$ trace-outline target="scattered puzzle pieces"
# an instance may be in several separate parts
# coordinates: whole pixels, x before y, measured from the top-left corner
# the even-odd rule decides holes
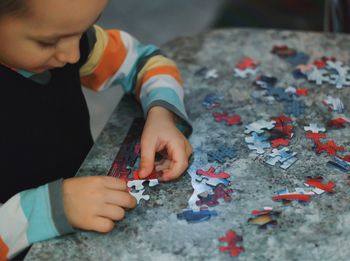
[[[260,134],[264,132],[264,129],[269,130],[270,130],[275,127],[276,122],[275,121],[271,121],[260,120],[253,122],[246,126],[245,129],[245,133],[248,134],[252,132],[256,132],[256,133]]]
[[[275,166],[277,162],[281,163],[280,168],[284,169],[285,170],[287,169],[295,163],[298,159],[295,157],[297,153],[296,152],[292,152],[287,148],[283,148],[281,149],[273,149],[271,155],[270,153],[267,160],[265,160],[266,165],[267,164],[273,166]]]
[[[335,98],[331,96],[329,96],[323,101],[325,105],[328,105],[329,109],[333,111],[342,114],[340,113],[344,113],[344,106],[342,102],[339,98]]]
[[[292,115],[296,117],[298,117],[304,114],[305,110],[305,105],[303,101],[301,100],[295,99],[293,99],[290,101],[285,102],[284,107],[285,113]]]
[[[195,202],[197,203],[196,204],[200,206],[201,205],[214,206],[219,205],[219,201],[217,201],[221,198],[225,201],[231,201],[232,199],[231,195],[229,195],[233,193],[233,190],[231,189],[227,189],[222,186],[218,185],[220,186],[215,187],[213,193],[214,194],[203,193],[205,194],[199,194],[198,196],[199,200]]]

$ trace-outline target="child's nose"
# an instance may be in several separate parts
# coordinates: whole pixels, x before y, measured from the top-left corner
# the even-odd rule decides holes
[[[79,61],[80,57],[80,47],[79,49],[80,44],[80,40],[78,39],[71,39],[70,41],[66,41],[61,43],[61,44],[58,49],[57,47],[56,59],[60,62],[64,64],[68,63],[73,64]]]

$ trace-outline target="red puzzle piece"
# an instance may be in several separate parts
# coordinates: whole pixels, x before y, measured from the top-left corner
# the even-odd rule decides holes
[[[213,112],[212,114],[215,120],[216,121],[218,122],[225,121],[226,125],[232,126],[230,125],[240,124],[241,122],[241,117],[239,115],[235,115],[229,116],[227,112],[220,113],[216,112]]]
[[[344,147],[342,146],[337,146],[335,142],[333,141],[327,141],[326,143],[322,143],[319,141],[317,142],[316,143],[316,153],[319,154],[323,152],[327,152],[329,156],[330,155],[337,155],[337,151],[344,151]]]
[[[290,201],[296,200],[304,202],[309,202],[311,199],[311,195],[305,194],[283,194],[285,195],[280,195],[272,197],[272,200],[277,201],[283,200]]]
[[[307,132],[306,135],[306,137],[311,139],[316,143],[321,141],[318,141],[322,138],[326,138],[327,136],[327,135],[323,133],[319,133]]]
[[[337,60],[333,57],[322,57],[321,59],[317,60],[316,59],[313,63],[318,69],[322,69],[326,67],[327,63],[327,61],[331,61],[335,62]]]
[[[332,120],[328,123],[327,127],[330,128],[340,129],[341,128],[345,128],[345,124],[344,126],[345,122],[346,124],[350,124],[350,121],[348,121],[342,118],[337,118]]]
[[[220,246],[219,249],[222,252],[230,252],[231,256],[238,256],[240,253],[241,252],[245,250],[243,246],[237,246],[237,242],[242,242],[243,240],[244,239],[240,236],[238,236],[234,230],[230,230],[226,231],[226,236],[222,237],[219,238],[219,241],[222,242],[226,242],[227,244],[227,246]]]
[[[281,146],[287,146],[289,145],[289,141],[286,139],[281,138],[277,139],[271,141],[271,146],[274,148]]]
[[[335,183],[331,182],[325,183],[327,184],[322,183],[322,179],[318,178],[308,178],[305,184],[321,189],[329,193],[333,193],[334,192],[333,188],[336,186]]]
[[[306,88],[297,88],[296,90],[296,94],[299,96],[308,96],[308,89]]]
[[[224,201],[231,201],[232,199],[231,195],[230,194],[234,191],[231,189],[226,189],[223,187],[219,185],[220,186],[216,186],[214,190],[214,194],[209,194],[207,197],[203,198],[199,199],[201,200],[196,201],[196,204],[200,206],[201,205],[214,206],[219,205],[219,199],[223,197]]]
[[[230,174],[229,174],[225,172],[221,172],[216,174],[215,172],[215,168],[211,167],[207,170],[209,171],[205,171],[200,169],[196,171],[196,174],[208,177],[215,178],[222,178],[224,179],[230,177]]]
[[[258,62],[249,57],[247,57],[243,58],[241,61],[240,60],[236,66],[236,68],[241,69],[239,70],[244,70],[249,68],[254,69],[257,67],[258,63]]]

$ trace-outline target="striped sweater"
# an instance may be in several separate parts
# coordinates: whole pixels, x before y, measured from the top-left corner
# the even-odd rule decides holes
[[[80,67],[81,82],[83,86],[96,91],[106,90],[112,86],[121,86],[127,93],[133,93],[140,102],[146,116],[150,108],[154,106],[162,106],[172,111],[183,120],[184,125],[189,126],[188,119],[183,102],[184,94],[181,76],[173,61],[163,56],[157,47],[150,45],[142,45],[130,35],[122,31],[116,30],[105,30],[95,25],[86,33],[91,47],[91,51],[84,65]],[[68,233],[74,232],[64,213],[62,201],[62,179],[46,184],[38,184],[36,188],[20,191],[5,202],[0,202],[0,261],[12,259],[24,249],[34,243]],[[18,73],[35,81],[49,81],[50,73],[46,72],[41,75],[34,75],[28,72],[18,70]]]

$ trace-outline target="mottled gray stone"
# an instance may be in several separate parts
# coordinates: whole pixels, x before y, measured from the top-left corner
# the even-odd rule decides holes
[[[178,181],[159,185],[150,191],[151,201],[141,203],[136,209],[127,213],[127,218],[117,224],[116,229],[105,235],[88,232],[82,232],[35,244],[25,260],[232,260],[228,253],[219,253],[217,238],[224,235],[226,230],[233,229],[243,236],[245,251],[236,260],[350,260],[350,186],[346,184],[347,175],[326,165],[330,157],[324,154],[316,155],[311,141],[305,138],[304,126],[313,123],[325,125],[329,119],[335,116],[321,102],[328,95],[341,98],[345,106],[345,113],[349,113],[350,97],[350,88],[339,90],[328,85],[317,86],[311,83],[298,81],[310,89],[310,94],[306,99],[305,115],[294,120],[295,134],[289,147],[300,158],[290,169],[286,170],[264,164],[262,158],[249,151],[244,141],[244,126],[258,119],[266,119],[284,112],[282,104],[274,101],[270,106],[264,102],[257,103],[251,96],[253,90],[252,79],[233,79],[233,67],[241,57],[249,56],[261,62],[260,72],[276,76],[279,80],[277,86],[287,87],[296,82],[291,76],[292,66],[269,52],[274,44],[286,44],[310,55],[312,60],[323,56],[334,56],[349,65],[350,36],[343,35],[267,30],[234,29],[214,31],[195,36],[176,39],[164,46],[164,51],[176,61],[184,77],[189,115],[193,121],[194,131],[190,141],[195,145],[201,144],[205,150],[211,150],[223,142],[238,149],[238,157],[221,165],[211,165],[231,174],[233,202],[223,203],[214,208],[219,215],[206,222],[191,224],[177,220],[176,214],[186,207],[192,191],[189,175],[184,175]],[[81,168],[78,175],[106,174],[134,116],[142,114],[131,98],[124,97]],[[317,196],[309,204],[292,203],[286,206],[279,202],[273,202],[271,198],[278,189],[303,187],[304,178],[309,175],[322,176],[337,183],[336,193]],[[214,90],[225,95],[222,107],[229,112],[242,115],[243,125],[230,127],[214,121],[211,115],[201,104],[205,96]],[[261,230],[247,223],[251,210],[269,205],[282,212],[277,227]],[[350,132],[348,127],[344,129],[328,131],[328,136],[339,144],[343,145],[349,154],[350,148]],[[193,75],[202,65],[217,69],[220,77],[216,79],[203,80]]]

